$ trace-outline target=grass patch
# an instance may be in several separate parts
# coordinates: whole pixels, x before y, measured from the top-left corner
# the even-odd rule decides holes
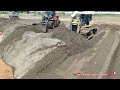
[[[94,14],[93,16],[99,17],[110,16],[116,17],[120,17],[120,14]]]
[[[30,13],[22,12],[24,13],[19,13],[19,16],[22,17],[31,18],[35,18],[39,19],[40,17],[40,20],[43,14],[41,13]],[[105,16],[108,17],[106,16],[110,17],[108,16],[113,17],[120,17],[120,14],[94,14],[93,17],[103,17]],[[0,18],[8,18],[8,14],[5,12],[0,12]],[[71,15],[58,14],[59,17],[62,18],[71,18]]]

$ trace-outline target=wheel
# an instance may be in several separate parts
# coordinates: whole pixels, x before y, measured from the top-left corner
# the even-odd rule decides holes
[[[60,20],[58,20],[54,22],[54,27],[58,27],[60,23]]]
[[[58,21],[54,21],[54,27],[58,27],[59,23]]]
[[[92,35],[92,31],[90,31],[86,34],[88,37]]]
[[[38,25],[40,23],[34,23],[31,25]]]
[[[53,29],[54,25],[53,21],[48,21],[47,24],[47,28],[52,29]]]
[[[97,28],[93,29],[93,34],[96,34],[97,32]]]

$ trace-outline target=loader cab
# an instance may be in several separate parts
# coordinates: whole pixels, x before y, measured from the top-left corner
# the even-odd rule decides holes
[[[85,17],[85,24],[88,25],[89,25],[89,24],[92,19],[92,18],[91,14],[86,14]]]
[[[48,19],[52,19],[55,15],[55,11],[47,11],[47,15]]]
[[[92,14],[81,14],[80,17],[81,24],[88,25],[90,24],[90,21],[92,21]]]
[[[54,17],[55,13],[54,11],[46,11],[44,16],[42,18],[41,22],[43,25],[47,25],[45,24],[49,21],[48,20],[50,21],[53,20],[53,15]]]

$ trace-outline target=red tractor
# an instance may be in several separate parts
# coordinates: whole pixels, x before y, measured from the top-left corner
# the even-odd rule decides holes
[[[60,16],[56,15],[55,11],[47,11],[46,14],[47,16],[44,15],[42,18],[41,23],[33,23],[32,26],[33,24],[33,29],[34,27],[36,31],[37,29],[37,32],[41,32],[41,29],[42,30],[42,32],[46,33],[49,29],[52,29],[59,26],[60,22],[59,17]],[[42,29],[41,28],[41,24],[42,24]]]
[[[41,23],[42,25],[46,25],[46,31],[48,31],[48,29],[53,29],[54,27],[58,27],[60,23],[59,17],[60,16],[56,15],[55,11],[48,11],[46,12],[47,16],[48,17],[43,16],[42,19]]]

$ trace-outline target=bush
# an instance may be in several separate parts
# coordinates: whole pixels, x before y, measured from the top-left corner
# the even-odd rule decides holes
[[[7,11],[0,11],[0,14],[7,14],[9,12]]]

